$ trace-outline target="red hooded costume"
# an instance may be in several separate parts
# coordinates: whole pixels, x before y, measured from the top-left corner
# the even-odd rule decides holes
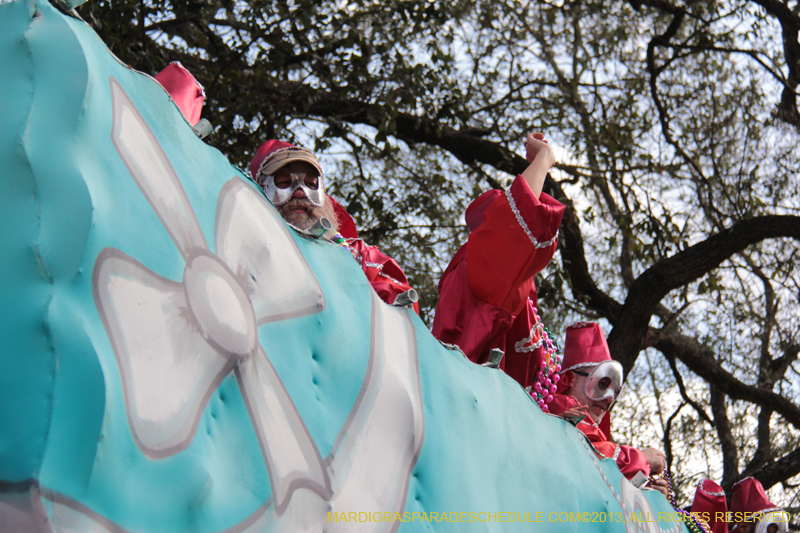
[[[732,533],[742,530],[741,524],[745,523],[756,524],[751,530],[755,533],[771,533],[770,526],[775,533],[787,533],[788,529],[789,514],[782,510],[769,500],[761,483],[752,477],[748,477],[735,484],[732,489],[731,503],[729,512],[723,489],[716,483],[707,479],[700,483],[696,491],[694,501],[691,508],[691,513],[697,513],[708,522],[712,533],[728,533],[728,526],[733,525]]]
[[[465,216],[470,233],[467,243],[460,248],[445,271],[439,283],[439,296],[432,332],[441,342],[458,345],[471,361],[478,363],[486,363],[490,351],[497,347],[505,352],[499,367],[526,388],[533,383],[542,357],[540,323],[536,312],[537,298],[533,277],[548,264],[557,247],[557,234],[565,207],[543,192],[537,200],[524,178],[518,176],[506,193],[499,190],[488,191],[471,203]]]
[[[367,245],[359,238],[353,218],[332,197],[326,196],[327,201],[331,202],[337,217],[340,235],[345,239],[354,257],[361,266],[370,283],[382,300],[390,304],[395,301],[396,296],[411,289],[410,285],[403,271],[393,259],[379,251],[377,247]],[[165,88],[190,124],[195,125],[200,119],[205,95],[202,87],[188,71],[178,62],[172,62],[154,78]],[[268,140],[260,146],[250,164],[251,175],[254,180],[267,157],[276,151],[293,146],[281,140]],[[294,159],[300,159],[311,163],[321,172],[319,164],[312,155],[312,161],[295,155],[286,159],[286,164]],[[419,314],[419,303],[413,303],[414,310]]]
[[[705,479],[698,484],[690,512],[696,515],[708,524],[711,533],[728,533],[728,524],[724,517],[727,510],[727,504],[724,491],[718,484],[711,480]]]
[[[334,209],[337,218],[339,234],[345,239],[347,246],[364,272],[371,285],[381,299],[387,303],[392,304],[398,295],[412,289],[403,271],[394,260],[380,251],[377,247],[368,245],[358,237],[356,226],[352,218],[341,205],[331,197],[326,195],[325,201],[330,202]],[[278,140],[268,140],[259,147],[250,164],[251,177],[255,180],[259,173],[263,162],[273,153],[294,146],[286,142]],[[306,156],[299,156],[298,160],[309,162],[321,172],[321,168],[312,154],[313,161],[309,161]],[[414,302],[413,308],[419,314],[419,304]],[[287,164],[295,158],[296,154],[285,159]]]
[[[412,289],[403,271],[393,259],[380,252],[377,247],[367,245],[359,238],[353,218],[332,198],[326,195],[326,201],[331,202],[337,217],[340,233],[346,241],[354,257],[361,266],[370,283],[382,300],[390,304],[394,302],[397,295]],[[178,62],[172,62],[154,78],[165,88],[190,124],[195,125],[200,119],[205,95],[202,87],[188,71]],[[270,140],[262,143],[250,164],[251,176],[255,179],[265,159],[275,152],[293,145],[279,140]],[[306,157],[299,157],[295,154],[286,159],[286,163],[297,158],[310,163],[321,172],[321,168],[313,155],[310,160]],[[414,310],[419,313],[419,304],[414,302]]]
[[[756,523],[755,533],[770,533],[770,526],[774,527],[775,533],[788,533],[789,514],[770,501],[767,496],[762,484],[751,476],[740,481],[733,486],[730,507],[734,520],[739,523],[748,521]],[[736,533],[739,524],[732,530]],[[736,519],[739,512],[741,519]],[[751,513],[750,517],[744,514]]]
[[[555,415],[560,415],[563,411],[580,404],[575,398],[565,394],[572,384],[574,376],[569,370],[585,368],[589,371],[601,362],[612,360],[603,332],[597,323],[581,323],[567,327],[561,378],[557,385],[557,392],[553,396],[553,401],[548,404],[550,412]],[[607,411],[599,424],[595,423],[586,411],[586,417],[577,426],[590,440],[599,453],[615,460],[625,478],[631,479],[640,471],[646,475],[650,475],[650,467],[644,454],[636,448],[611,442],[609,415]]]

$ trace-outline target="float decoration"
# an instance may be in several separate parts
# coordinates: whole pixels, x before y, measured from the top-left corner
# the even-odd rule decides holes
[[[672,510],[661,494],[640,491],[623,479],[613,461],[597,459],[578,431],[563,420],[544,414],[515,382],[496,369],[482,368],[440,345],[412,311],[382,304],[346,248],[300,236],[287,227],[258,189],[216,150],[202,142],[170,96],[155,80],[120,63],[85,22],[64,14],[45,1],[21,0],[0,4],[0,146],[1,290],[0,415],[0,521],[3,531],[42,533],[215,533],[291,531],[528,531],[535,520],[537,530],[684,531],[682,524],[657,516]]]

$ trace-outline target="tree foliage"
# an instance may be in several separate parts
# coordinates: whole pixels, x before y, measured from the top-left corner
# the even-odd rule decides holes
[[[754,475],[788,510],[800,511],[800,377],[799,166],[800,1],[768,0],[699,1],[695,0],[485,0],[442,2],[435,0],[253,0],[247,3],[224,0],[100,0],[77,9],[125,63],[153,75],[171,61],[180,60],[206,87],[205,115],[217,128],[208,140],[244,168],[261,140],[276,137],[294,140],[323,154],[333,193],[357,219],[363,238],[395,256],[423,295],[423,318],[431,321],[440,273],[467,235],[461,216],[468,202],[488,187],[501,187],[526,166],[520,141],[529,130],[545,131],[560,159],[544,190],[568,206],[560,232],[559,252],[537,283],[544,315],[556,332],[576,318],[601,320],[608,326],[611,351],[625,366],[629,388],[615,409],[617,438],[639,444],[661,438],[681,502],[690,501],[695,483],[705,474],[720,480],[727,491],[740,478]]]

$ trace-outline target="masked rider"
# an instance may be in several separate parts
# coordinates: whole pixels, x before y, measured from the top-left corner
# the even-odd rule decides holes
[[[438,286],[439,296],[432,331],[433,335],[444,343],[457,345],[471,361],[481,364],[489,362],[491,353],[503,353],[498,366],[524,388],[532,386],[545,358],[544,327],[540,319],[534,278],[548,264],[557,248],[557,236],[565,206],[541,191],[548,171],[555,164],[555,155],[542,133],[530,133],[526,139],[526,157],[530,164],[513,182],[507,191],[495,190],[487,191],[471,203],[464,216],[470,232],[467,242],[458,251],[443,274]]]
[[[311,151],[280,140],[268,140],[260,146],[250,164],[251,177],[264,191],[267,197],[288,224],[301,231],[318,230],[319,234],[348,249],[364,271],[370,283],[381,299],[390,304],[395,303],[398,295],[404,294],[407,300],[411,290],[414,310],[419,312],[416,296],[401,268],[393,259],[379,251],[377,247],[367,245],[359,238],[353,218],[333,199],[325,193],[325,181],[320,163]],[[319,223],[324,218],[330,223],[330,227]]]
[[[623,369],[619,362],[612,360],[603,332],[598,324],[579,322],[567,328],[561,374],[557,391],[549,405],[552,414],[564,417],[584,417],[576,427],[586,435],[600,454],[615,460],[622,473],[629,479],[633,479],[640,472],[645,476],[660,474],[666,468],[666,457],[661,451],[651,448],[640,450],[630,446],[613,443],[610,439],[610,428],[608,412],[619,394],[623,381]],[[650,482],[649,486],[666,494],[668,485],[665,480],[658,479]]]

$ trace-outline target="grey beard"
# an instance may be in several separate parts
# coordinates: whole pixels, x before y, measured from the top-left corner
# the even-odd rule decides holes
[[[335,212],[331,203],[326,200],[321,207],[317,207],[305,198],[293,198],[286,203],[278,207],[277,210],[286,221],[298,228],[304,230],[308,229],[315,224],[320,217],[326,217],[332,223],[332,228],[324,236],[330,239],[338,233],[338,221]],[[292,211],[298,207],[302,207],[306,210],[301,213],[296,213]]]

